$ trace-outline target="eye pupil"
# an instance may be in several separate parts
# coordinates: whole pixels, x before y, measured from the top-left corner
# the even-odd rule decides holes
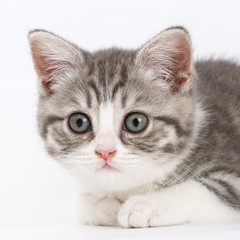
[[[135,118],[133,121],[133,125],[136,127],[138,127],[138,126],[141,121],[141,119],[139,119]]]
[[[82,126],[83,122],[83,120],[82,119],[78,119],[77,122],[76,122],[78,127],[80,128]]]

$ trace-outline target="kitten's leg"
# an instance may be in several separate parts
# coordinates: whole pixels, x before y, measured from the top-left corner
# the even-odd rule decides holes
[[[116,226],[118,225],[117,216],[119,210],[121,205],[121,201],[115,198],[109,197],[100,197],[93,194],[83,194],[81,197],[81,205],[80,209],[81,213],[80,213],[82,220],[81,218],[82,223],[90,225],[99,225]]]
[[[120,225],[124,227],[143,227],[158,226],[180,224],[190,222],[219,221],[240,220],[240,213],[225,203],[211,191],[207,189],[204,185],[194,180],[191,180],[174,186],[147,195],[135,196],[129,198],[122,206],[118,214],[118,220]]]

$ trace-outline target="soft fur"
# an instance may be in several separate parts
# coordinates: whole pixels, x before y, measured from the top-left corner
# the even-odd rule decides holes
[[[28,35],[34,64],[39,80],[39,93],[38,124],[40,134],[44,141],[48,153],[71,172],[78,182],[81,193],[81,214],[84,224],[132,227],[146,227],[206,221],[219,221],[240,220],[240,93],[240,67],[234,63],[218,60],[193,63],[190,37],[185,29],[178,27],[165,30],[138,49],[134,50],[125,50],[113,48],[92,53],[82,50],[75,45],[51,33],[41,30],[34,30]],[[143,112],[149,117],[149,126],[140,134],[131,134],[123,129],[123,121],[129,112]],[[84,134],[72,133],[67,124],[69,116],[75,112],[82,112],[88,115],[92,124],[92,130]],[[103,168],[105,162],[95,152],[97,144],[102,146],[110,144],[116,148],[116,153],[109,163],[112,169]]]

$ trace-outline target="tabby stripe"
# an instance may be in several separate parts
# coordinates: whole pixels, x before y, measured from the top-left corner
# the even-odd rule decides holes
[[[218,172],[222,173],[221,172],[225,174],[228,174],[236,176],[238,178],[240,178],[240,172],[239,172],[234,169],[230,169],[226,166],[227,167],[221,166],[217,166],[219,167],[215,167],[205,172],[201,173],[202,176],[207,177],[211,175],[212,174],[218,173]]]
[[[234,198],[238,204],[239,206],[240,204],[239,200],[240,200],[238,195],[236,194],[234,189],[230,184],[225,181],[218,179],[211,179],[211,181],[213,181],[217,183],[223,187],[225,188],[226,192]]]
[[[106,88],[107,86],[106,80],[107,82],[106,62],[102,60],[97,63],[98,67],[98,71],[99,75],[98,80],[99,78],[99,82],[103,87],[103,97],[105,101],[107,98]]]
[[[124,64],[122,64],[121,72],[120,76],[121,74],[121,79],[123,83],[125,83],[127,79],[128,75],[127,74],[127,66]]]
[[[125,108],[127,100],[127,96],[126,92],[122,95],[121,104],[122,102],[122,107]]]
[[[118,91],[120,86],[119,83],[116,83],[113,88],[112,95],[112,99],[111,97],[112,101],[114,101],[116,94]]]
[[[224,188],[228,194],[227,196],[220,192],[217,188],[212,186],[204,181],[199,179],[198,181],[203,185],[210,191],[214,193],[218,198],[226,203],[231,207],[235,208],[236,209],[240,209],[240,205],[238,197],[235,193],[232,196],[231,192],[234,190],[229,188],[231,188],[231,186],[230,185],[224,182],[224,184],[219,181],[215,181]]]
[[[93,61],[89,63],[88,66],[89,66],[88,71],[88,76],[90,76],[94,73],[95,69],[95,64]]]
[[[119,89],[125,86],[125,81],[126,80],[122,79],[114,85],[112,93],[112,102],[114,100],[117,93]]]
[[[57,122],[65,120],[63,119],[65,118],[61,118],[56,116],[48,116],[48,117],[44,119],[43,129],[41,133],[41,135],[45,140],[47,136],[48,128],[49,126],[56,123]]]
[[[126,83],[127,79],[127,66],[124,64],[122,64],[122,66],[120,74],[120,80],[114,85],[112,93],[112,102],[115,98],[116,94],[120,88],[124,87]]]
[[[142,142],[134,143],[131,141],[130,141],[127,139],[122,135],[121,134],[120,138],[123,144],[126,145],[131,145],[129,146],[133,145],[137,148],[145,152],[150,152],[148,153],[155,152],[156,152],[156,146],[157,148],[156,144],[153,143],[155,142],[144,143]]]
[[[94,81],[92,79],[89,83],[90,88],[91,87],[95,94],[98,102],[99,104],[101,101],[100,96],[100,92],[97,87]]]
[[[189,135],[189,132],[185,131],[180,125],[178,120],[177,119],[165,116],[158,116],[153,118],[155,119],[153,120],[161,121],[168,125],[170,125],[174,127],[178,136]]]
[[[91,108],[92,104],[92,100],[91,95],[89,92],[89,90],[86,97],[86,99],[88,108]]]
[[[156,146],[154,144],[148,145],[150,144],[138,143],[136,145],[137,148],[145,152],[151,153],[152,152],[156,152]]]

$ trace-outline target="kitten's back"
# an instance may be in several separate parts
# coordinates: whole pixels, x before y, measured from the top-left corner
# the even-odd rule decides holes
[[[194,155],[195,163],[199,164],[199,161],[205,161],[206,164],[215,163],[219,166],[225,166],[229,168],[229,171],[233,169],[238,171],[240,175],[240,149],[239,145],[240,141],[240,66],[233,62],[221,60],[208,60],[195,63],[195,66],[199,76],[197,83],[197,94],[199,99],[203,100],[203,107],[208,111],[207,124],[203,131],[202,131],[198,140],[198,148]]]
[[[234,115],[230,117],[235,117],[235,122],[238,117],[238,121],[240,121],[240,66],[236,63],[230,61],[220,60],[209,60],[205,61],[196,62],[195,66],[201,80],[198,81],[198,85],[199,93],[205,95],[212,103],[216,105],[222,113],[226,113],[227,115],[232,114]]]

